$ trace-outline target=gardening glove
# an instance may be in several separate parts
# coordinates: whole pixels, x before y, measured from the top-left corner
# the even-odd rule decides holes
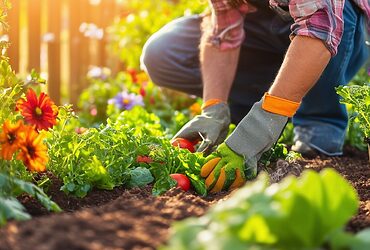
[[[206,164],[202,165],[200,176],[206,178],[205,183],[208,189],[211,193],[215,193],[221,191],[225,186],[230,190],[240,187],[245,184],[246,178],[245,173],[244,160],[243,156],[239,155],[232,150],[231,150],[229,146],[223,143],[217,148],[217,151],[206,158]]]
[[[212,8],[212,15],[211,30],[208,39],[207,39],[210,44],[222,50],[226,50],[236,48],[240,46],[243,41],[245,36],[244,29],[244,17],[246,13],[255,11],[256,9],[245,1],[235,0],[210,0],[210,4]]]
[[[279,138],[288,120],[288,117],[292,117],[298,109],[300,103],[295,102],[281,98],[272,96],[266,93],[262,100],[254,104],[250,111],[238,125],[232,134],[226,139],[225,143],[220,145],[214,153],[206,159],[207,162],[203,166],[201,170],[201,176],[206,178],[206,186],[212,193],[235,188],[242,186],[247,179],[251,179],[255,177],[257,173],[257,163],[263,153],[270,149]]]
[[[207,154],[212,151],[213,147],[223,142],[227,136],[230,123],[230,113],[228,105],[224,102],[217,99],[211,99],[203,104],[202,109],[202,113],[193,118],[193,119],[183,126],[181,130],[173,138],[184,138],[190,141],[195,141],[200,139],[204,139],[197,151]]]

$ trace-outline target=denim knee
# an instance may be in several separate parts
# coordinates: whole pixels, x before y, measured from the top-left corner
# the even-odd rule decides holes
[[[304,143],[314,149],[329,156],[335,156],[342,155],[342,151],[345,137],[345,131],[333,125],[327,123],[317,122],[313,122],[300,126],[296,126],[294,129],[294,142],[299,141]]]
[[[166,44],[169,42],[166,36],[162,34],[155,34],[150,37],[145,44],[140,58],[140,64],[142,69],[148,73],[153,82],[160,86],[166,86],[165,82],[160,75],[164,76],[160,72],[161,67],[165,64],[165,58],[167,54],[167,48]]]

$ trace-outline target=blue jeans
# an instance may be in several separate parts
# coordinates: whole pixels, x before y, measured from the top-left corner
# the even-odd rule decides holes
[[[351,1],[346,1],[344,11],[344,34],[338,49],[338,54],[332,58],[318,82],[303,99],[302,105],[293,119],[295,138],[328,155],[341,155],[348,120],[345,106],[339,103],[339,98],[334,88],[341,84],[347,84],[365,62],[369,53],[365,44],[365,17]],[[229,98],[232,122],[237,123],[246,115],[253,104],[260,99],[273,81],[280,67],[289,44],[290,22],[284,21],[275,13],[268,8],[260,8],[257,12],[248,14],[245,21],[246,33],[246,38],[241,48],[240,57],[236,75]],[[177,19],[165,26],[151,37],[144,46],[141,62],[143,67],[157,85],[185,92],[193,95],[202,96],[203,89],[199,64],[199,45],[201,34],[200,28],[201,16],[189,16]]]

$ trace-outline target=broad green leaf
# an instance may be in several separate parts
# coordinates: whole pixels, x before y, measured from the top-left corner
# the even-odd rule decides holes
[[[322,249],[328,244],[339,247],[369,236],[365,233],[357,238],[344,232],[344,225],[354,213],[358,205],[358,198],[352,186],[342,177],[332,169],[325,169],[320,174],[310,170],[303,173],[301,178],[289,177],[279,183],[268,186],[267,177],[263,174],[254,182],[238,190],[228,199],[218,204],[205,215],[197,219],[190,219],[176,224],[174,235],[170,240],[166,249],[172,249],[172,243],[179,249],[242,249],[243,244],[247,249],[305,250],[315,250]],[[190,240],[192,230],[196,230],[197,236]]]
[[[0,226],[5,225],[6,221],[10,219],[21,220],[27,220],[31,218],[31,216],[26,212],[24,207],[21,205],[17,199],[10,197],[8,198],[0,196]]]
[[[140,167],[133,169],[130,173],[131,177],[128,186],[132,188],[133,187],[143,187],[153,182],[154,180],[154,179],[149,169],[143,168],[144,167]]]

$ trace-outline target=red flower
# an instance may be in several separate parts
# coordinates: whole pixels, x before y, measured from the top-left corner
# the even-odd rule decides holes
[[[35,125],[37,130],[42,130],[42,129],[46,130],[52,127],[56,124],[56,120],[58,113],[58,108],[46,93],[41,93],[38,99],[36,93],[32,89],[28,89],[26,96],[26,99],[21,99],[17,101],[16,107],[21,113],[24,117],[26,122],[30,124]]]
[[[137,73],[136,69],[132,68],[128,68],[127,71],[131,77],[132,82],[134,83],[138,83],[138,76],[137,78],[138,73]]]
[[[140,95],[143,97],[147,96],[146,95],[146,92],[144,88],[142,86],[139,91]]]

